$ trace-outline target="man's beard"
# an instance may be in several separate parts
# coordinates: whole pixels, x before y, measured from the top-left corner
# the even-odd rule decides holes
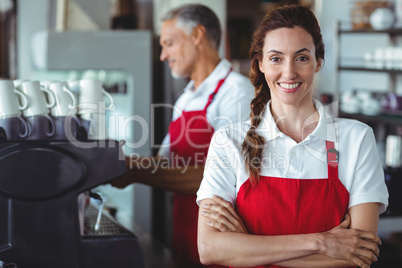
[[[174,79],[185,79],[189,78],[189,75],[179,75],[175,73],[172,71],[171,70],[171,74]]]

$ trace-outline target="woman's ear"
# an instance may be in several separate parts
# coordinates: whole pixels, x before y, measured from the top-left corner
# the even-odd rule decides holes
[[[264,70],[263,65],[261,60],[258,60],[259,68],[259,69],[263,74],[264,72]]]
[[[320,71],[321,67],[322,67],[323,59],[319,59],[317,62],[317,65],[315,71],[316,73]]]

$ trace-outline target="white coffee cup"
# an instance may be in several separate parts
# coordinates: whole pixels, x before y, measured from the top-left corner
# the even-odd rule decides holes
[[[30,81],[26,79],[15,79],[14,81],[13,79],[13,84],[15,88],[20,90],[21,86],[23,82]]]
[[[23,111],[23,115],[26,116],[45,115],[49,114],[49,108],[53,107],[56,103],[54,94],[50,90],[40,86],[39,81],[26,81],[21,84],[21,90],[29,99],[29,104],[27,108]],[[49,102],[48,102],[45,94],[45,91],[48,95]]]
[[[4,118],[7,117],[13,117],[21,115],[21,110],[28,108],[28,100],[25,94],[14,88],[14,83],[10,80],[0,80],[0,117]],[[20,105],[19,100],[19,96],[22,100],[23,105]]]
[[[112,97],[109,93],[105,91],[100,81],[96,79],[81,79],[79,85],[80,94],[79,97],[79,109],[78,114],[93,113],[102,113],[106,111],[99,111],[99,103],[104,101],[104,95],[110,100],[110,104],[105,108],[110,111],[114,106],[114,102]]]
[[[43,80],[45,81],[41,81],[39,82],[42,87],[49,89],[50,84],[58,82],[59,81],[47,80]]]
[[[69,80],[67,81],[68,87],[70,90],[75,96],[78,102],[79,98],[80,92],[80,80]]]
[[[108,129],[106,125],[106,121],[105,114],[99,113],[86,113],[81,115],[81,120],[86,121],[81,123],[86,129],[87,133],[88,139],[95,140],[99,140],[108,139]]]
[[[48,89],[54,94],[55,98],[55,104],[50,110],[51,115],[56,116],[61,116],[72,115],[69,111],[77,105],[77,100],[75,96],[68,87],[68,84],[65,82],[55,82],[48,85]]]
[[[67,80],[67,83],[71,91],[78,93],[79,93],[80,80]]]

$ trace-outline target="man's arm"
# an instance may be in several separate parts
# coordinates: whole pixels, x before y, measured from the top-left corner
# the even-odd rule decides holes
[[[111,183],[114,187],[123,188],[132,183],[140,183],[160,188],[177,193],[190,194],[195,194],[199,188],[203,175],[204,165],[195,165],[179,167],[171,167],[168,159],[163,157],[130,157],[126,156],[127,171],[125,175],[114,180]]]

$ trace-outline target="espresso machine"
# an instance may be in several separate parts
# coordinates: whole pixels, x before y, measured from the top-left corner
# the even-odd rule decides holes
[[[121,149],[119,142],[112,140],[78,140],[74,142],[59,140],[7,140],[2,136],[0,143],[0,261],[14,264],[19,268],[30,268],[34,267],[47,268],[94,267],[144,268],[143,255],[137,237],[119,224],[105,211],[98,215],[99,210],[95,205],[85,204],[83,211],[78,197],[96,187],[124,174],[126,169],[125,161],[119,160]],[[83,215],[83,222],[79,219]]]

